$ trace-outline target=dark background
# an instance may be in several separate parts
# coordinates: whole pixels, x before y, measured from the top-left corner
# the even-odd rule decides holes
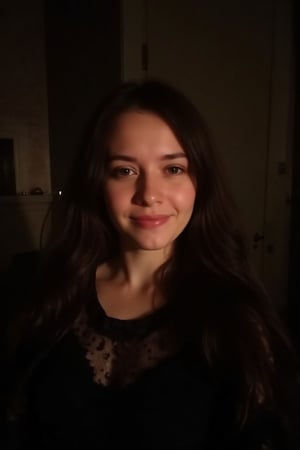
[[[96,109],[102,97],[121,81],[121,27],[120,23],[121,5],[119,0],[44,0],[46,70],[48,103],[51,176],[52,192],[54,193],[63,188],[90,117]],[[289,280],[289,292],[287,308],[284,312],[284,317],[297,343],[300,332],[300,302],[299,295],[300,269],[298,260],[300,249],[300,157],[299,153],[300,137],[299,127],[300,121],[299,65],[300,53],[300,33],[299,29],[300,13],[299,1],[294,0],[295,84],[295,117],[293,167],[292,211],[290,249]],[[17,264],[22,275],[23,282],[29,279],[31,265],[19,260]],[[6,1],[0,0],[0,14],[5,8]],[[9,295],[2,289],[4,296]]]

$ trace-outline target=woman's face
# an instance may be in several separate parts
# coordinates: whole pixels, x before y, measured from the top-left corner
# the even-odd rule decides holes
[[[190,174],[189,163],[184,150],[180,145],[170,127],[157,115],[146,112],[128,112],[121,115],[117,121],[114,131],[109,141],[109,160],[105,185],[106,204],[112,221],[119,234],[123,249],[170,250],[175,240],[187,225],[192,215],[196,193],[195,183]]]

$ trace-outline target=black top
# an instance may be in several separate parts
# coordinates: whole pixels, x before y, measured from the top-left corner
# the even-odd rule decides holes
[[[276,419],[261,411],[249,422],[241,433],[235,429],[233,417],[235,413],[234,390],[229,383],[221,384],[213,379],[209,370],[201,360],[200,356],[196,357],[191,345],[179,345],[170,336],[167,324],[168,310],[166,306],[144,318],[132,320],[121,320],[108,317],[95,298],[84,309],[72,329],[41,362],[30,384],[26,415],[11,425],[5,449],[32,450],[77,450],[106,450],[128,448],[132,450],[207,450],[211,449],[226,450],[285,450],[281,441],[280,427]]]

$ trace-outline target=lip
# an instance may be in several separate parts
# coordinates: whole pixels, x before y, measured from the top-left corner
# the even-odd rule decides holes
[[[153,228],[162,225],[168,221],[170,216],[166,215],[141,215],[143,216],[132,217],[132,221],[137,225],[143,228]]]

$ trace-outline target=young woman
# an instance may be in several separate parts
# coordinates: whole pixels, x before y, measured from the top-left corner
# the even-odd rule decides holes
[[[153,80],[140,83],[126,83],[110,95],[103,104],[95,122],[91,138],[78,157],[69,185],[58,202],[58,216],[53,209],[53,230],[49,248],[42,264],[34,310],[24,323],[21,345],[16,353],[13,380],[8,411],[10,429],[8,441],[22,449],[113,449],[124,448],[152,450],[226,450],[282,450],[292,448],[290,402],[287,389],[293,384],[288,343],[276,314],[249,265],[247,251],[234,204],[225,184],[206,127],[193,104],[172,87]]]

